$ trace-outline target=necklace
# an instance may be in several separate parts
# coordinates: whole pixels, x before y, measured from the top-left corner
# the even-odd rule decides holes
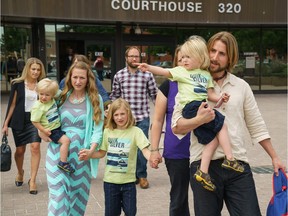
[[[75,104],[79,104],[83,102],[85,99],[86,98],[85,95],[83,97],[77,98],[74,96],[72,96],[71,101],[71,103]]]
[[[217,82],[218,81],[224,78],[225,76],[226,78],[227,72],[226,70],[225,72],[221,77],[213,78],[213,80]]]

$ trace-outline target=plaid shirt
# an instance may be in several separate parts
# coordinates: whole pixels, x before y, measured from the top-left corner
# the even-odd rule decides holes
[[[142,72],[137,70],[135,74],[129,72],[127,67],[126,67],[116,73],[114,77],[112,88],[112,93],[111,91],[110,97],[112,101],[120,97],[128,101],[130,105],[133,114],[135,118],[136,122],[142,121],[144,118],[149,117],[150,113],[149,100],[149,96],[152,100],[154,104],[155,102],[156,96],[158,88],[157,88],[155,80],[152,73],[146,72]]]

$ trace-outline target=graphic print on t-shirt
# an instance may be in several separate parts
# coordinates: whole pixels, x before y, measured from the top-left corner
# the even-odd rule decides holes
[[[59,118],[59,112],[57,110],[57,106],[55,102],[49,109],[46,114],[46,117],[49,123],[51,123],[55,121],[55,120],[59,120],[60,116]]]
[[[108,143],[109,145],[107,155],[107,166],[109,166],[111,167],[110,172],[126,173],[127,171],[128,163],[129,153],[131,142],[131,140],[130,139],[122,138],[108,138]]]
[[[192,74],[190,75],[191,81],[192,86],[194,86],[194,92],[197,93],[203,93],[207,94],[207,88],[206,90],[208,82],[208,81],[206,77],[200,74]]]

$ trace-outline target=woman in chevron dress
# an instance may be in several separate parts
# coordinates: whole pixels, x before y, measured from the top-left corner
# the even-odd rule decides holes
[[[84,215],[89,196],[90,186],[92,177],[97,178],[98,160],[94,159],[87,161],[78,161],[78,152],[82,149],[90,149],[91,154],[98,148],[102,141],[104,112],[102,99],[95,85],[95,79],[89,65],[83,62],[75,62],[70,68],[68,72],[64,88],[59,101],[59,110],[63,132],[65,131],[71,142],[69,152],[68,160],[75,169],[75,172],[70,174],[58,168],[57,165],[60,158],[60,145],[52,142],[49,142],[46,159],[46,170],[49,193],[48,215],[59,215],[63,216],[78,215]]]

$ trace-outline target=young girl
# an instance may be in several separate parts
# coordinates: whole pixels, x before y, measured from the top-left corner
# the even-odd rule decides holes
[[[185,118],[192,118],[196,116],[199,107],[203,101],[209,100],[215,102],[222,98],[226,103],[228,100],[230,95],[224,94],[220,97],[215,94],[212,77],[207,70],[210,62],[205,40],[198,36],[192,36],[181,46],[182,60],[182,66],[169,69],[164,69],[160,67],[148,65],[147,63],[138,64],[139,69],[143,71],[148,71],[154,74],[166,76],[172,80],[178,82],[178,87],[179,91],[175,100],[176,101],[172,118],[172,129],[176,124],[177,120],[182,116]],[[215,118],[214,120],[195,129],[194,133],[200,143],[206,145],[204,149],[200,167],[194,175],[194,177],[206,190],[215,191],[216,187],[211,180],[208,170],[211,159],[219,143],[223,149],[226,156],[222,164],[222,168],[230,169],[239,172],[243,172],[244,168],[233,156],[227,129],[226,125],[224,123],[224,116],[215,109]]]
[[[103,141],[99,151],[93,152],[92,158],[103,158],[107,153],[104,180],[105,206],[105,216],[113,216],[121,214],[121,208],[123,208],[124,213],[129,216],[136,215],[136,185],[135,187],[136,175],[137,147],[142,150],[143,154],[148,161],[151,152],[148,150],[149,142],[142,130],[135,126],[134,127],[135,121],[128,102],[121,98],[114,100],[110,106],[107,121],[106,127],[104,130]],[[85,160],[89,159],[88,150],[84,149],[79,152],[79,160]]]
[[[39,99],[40,100],[36,101],[31,111],[31,120],[34,126],[43,133],[47,136],[55,143],[61,144],[60,151],[60,160],[58,164],[59,168],[69,173],[75,172],[74,168],[67,161],[68,154],[70,142],[69,138],[65,134],[65,132],[61,130],[61,126],[60,117],[58,110],[57,105],[54,98],[57,93],[59,89],[57,82],[46,78],[38,82],[36,89]]]

